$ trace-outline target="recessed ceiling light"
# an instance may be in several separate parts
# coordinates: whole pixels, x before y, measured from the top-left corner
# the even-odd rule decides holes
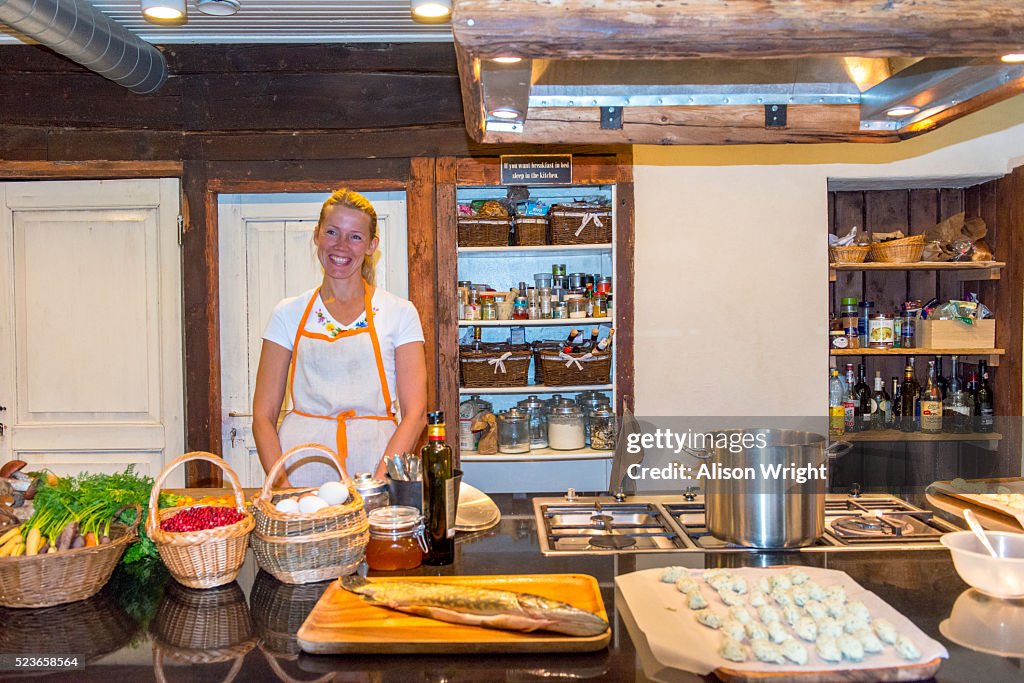
[[[491,115],[496,118],[511,120],[517,119],[521,117],[521,112],[514,108],[508,107],[500,107],[490,111]]]
[[[921,110],[918,107],[909,105],[902,105],[890,108],[885,112],[888,116],[896,118],[911,115],[916,113]]]
[[[413,19],[425,23],[437,23],[446,21],[450,18],[452,11],[452,0],[411,0],[411,11]]]
[[[1024,53],[1012,53],[1001,56],[1001,61],[1008,63],[1019,63],[1024,62]]]
[[[522,61],[522,57],[514,56],[502,56],[493,58],[492,61],[496,63],[511,64],[518,63]]]
[[[237,13],[240,8],[240,4],[239,0],[196,0],[196,9],[200,12],[208,15],[219,16],[229,16]]]
[[[141,0],[141,6],[142,14],[146,20],[155,23],[167,22],[183,19],[186,15],[186,7],[185,0]]]

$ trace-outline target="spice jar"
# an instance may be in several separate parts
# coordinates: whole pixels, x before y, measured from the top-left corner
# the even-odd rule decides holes
[[[614,450],[616,433],[615,426],[615,415],[608,406],[601,406],[590,413],[588,420],[590,439],[590,447],[596,450]]]
[[[502,453],[516,454],[529,452],[531,442],[528,416],[523,412],[514,408],[507,411],[502,411],[497,414],[498,432],[498,450]]]
[[[552,307],[551,319],[565,319],[569,317],[568,310],[568,306],[564,303],[560,303]]]
[[[569,318],[587,318],[586,301],[581,295],[575,294],[567,295],[566,300],[567,309]]]
[[[515,297],[512,315],[512,319],[517,320],[526,320],[530,318],[529,313],[529,301],[527,297],[523,296]]]
[[[363,499],[365,511],[369,512],[374,509],[387,506],[389,503],[389,490],[386,482],[382,480],[378,480],[373,478],[372,474],[363,472],[364,473],[356,473],[353,479],[353,486]]]
[[[582,449],[585,443],[584,438],[584,427],[583,418],[579,409],[573,402],[562,402],[552,408],[548,420],[548,435],[550,448],[557,450],[571,450]]]
[[[532,395],[518,402],[517,407],[526,414],[529,422],[530,444],[531,449],[548,448],[548,432],[547,403],[534,395]]]
[[[427,548],[424,532],[423,518],[417,508],[402,506],[380,507],[371,511],[368,516],[370,538],[365,553],[367,565],[371,570],[389,571],[415,568],[420,566]]]

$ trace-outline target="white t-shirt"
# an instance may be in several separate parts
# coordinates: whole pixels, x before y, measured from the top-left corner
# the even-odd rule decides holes
[[[425,341],[418,312],[412,303],[376,287],[370,302],[375,314],[374,323],[379,340],[384,368],[391,396],[397,398],[395,372],[395,349],[407,343]],[[294,297],[283,299],[275,307],[262,337],[292,351],[299,323],[315,288]],[[305,325],[306,331],[334,337],[343,330],[366,327],[365,311],[349,326],[342,325],[331,316],[318,294]]]

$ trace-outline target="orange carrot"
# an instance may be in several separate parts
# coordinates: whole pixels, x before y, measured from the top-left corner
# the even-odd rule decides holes
[[[86,534],[86,541],[85,546],[90,547],[97,546],[99,543],[97,535],[95,532],[90,532]]]

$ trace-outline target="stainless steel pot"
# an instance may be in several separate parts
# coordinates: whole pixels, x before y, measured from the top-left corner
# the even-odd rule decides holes
[[[691,452],[700,459],[708,476],[703,476],[707,528],[710,534],[724,541],[755,548],[790,548],[810,545],[824,533],[825,503],[827,477],[808,479],[801,484],[792,476],[801,471],[827,471],[828,461],[849,451],[854,445],[840,440],[829,445],[826,437],[815,433],[792,430],[764,429],[715,432],[715,443],[732,444]]]

